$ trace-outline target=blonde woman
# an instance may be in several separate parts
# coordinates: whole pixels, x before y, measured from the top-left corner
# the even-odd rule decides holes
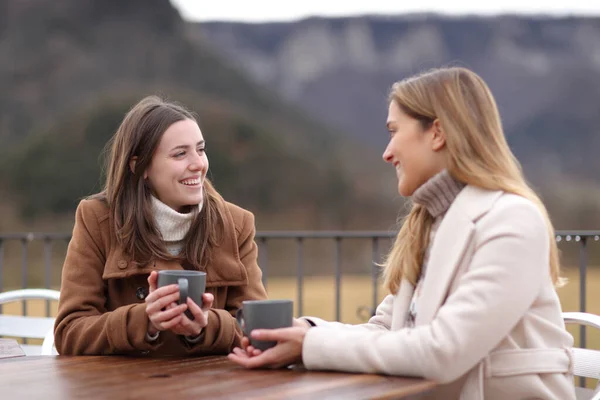
[[[390,139],[382,158],[396,169],[399,194],[412,198],[413,207],[403,223],[384,267],[384,284],[391,294],[386,297],[368,323],[355,326],[306,317],[296,321],[294,328],[251,332],[258,339],[279,341],[277,346],[262,353],[248,346],[247,339],[229,355],[230,359],[246,367],[274,367],[303,362],[307,369],[332,370],[423,377],[437,381],[441,386],[435,396],[446,399],[575,399],[571,356],[572,336],[565,330],[555,286],[559,284],[559,263],[553,228],[543,204],[526,182],[519,165],[506,142],[495,101],[487,85],[478,75],[464,68],[442,68],[395,83],[391,90],[387,123]]]

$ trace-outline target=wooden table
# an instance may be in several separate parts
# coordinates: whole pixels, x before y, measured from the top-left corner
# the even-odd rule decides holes
[[[0,398],[5,399],[41,399],[45,400],[64,399],[135,399],[146,400],[155,398],[180,400],[205,398],[218,399],[228,398],[237,399],[363,399],[418,398],[425,393],[432,394],[436,384],[427,380],[377,375],[319,372],[307,371],[303,368],[274,370],[247,370],[231,362],[225,356],[192,358],[139,358],[115,356],[85,356],[78,357],[56,356],[28,356],[0,360]]]

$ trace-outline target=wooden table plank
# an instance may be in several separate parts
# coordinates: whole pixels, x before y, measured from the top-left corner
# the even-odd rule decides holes
[[[16,340],[12,339],[0,339],[0,359],[25,356],[25,353]]]
[[[8,398],[42,399],[47,400],[84,398],[92,400],[99,399],[143,399],[162,398],[166,396],[181,399],[193,398],[280,399],[314,399],[405,398],[427,392],[435,387],[434,383],[426,380],[369,374],[357,374],[307,371],[303,369],[248,370],[231,363],[226,357],[174,358],[95,357],[42,356],[5,359],[0,362],[0,386]]]

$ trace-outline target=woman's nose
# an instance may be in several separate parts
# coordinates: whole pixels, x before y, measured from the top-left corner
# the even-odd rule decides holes
[[[190,169],[195,170],[202,170],[205,166],[206,162],[206,158],[202,155],[196,153],[196,154],[192,160],[190,165]]]
[[[383,160],[388,163],[391,163],[393,157],[391,152],[387,146],[382,156]]]

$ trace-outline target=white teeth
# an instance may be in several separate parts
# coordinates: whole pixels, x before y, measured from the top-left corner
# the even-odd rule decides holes
[[[193,179],[191,180],[187,180],[181,181],[182,184],[187,185],[196,185],[200,184],[200,180],[198,179]]]

